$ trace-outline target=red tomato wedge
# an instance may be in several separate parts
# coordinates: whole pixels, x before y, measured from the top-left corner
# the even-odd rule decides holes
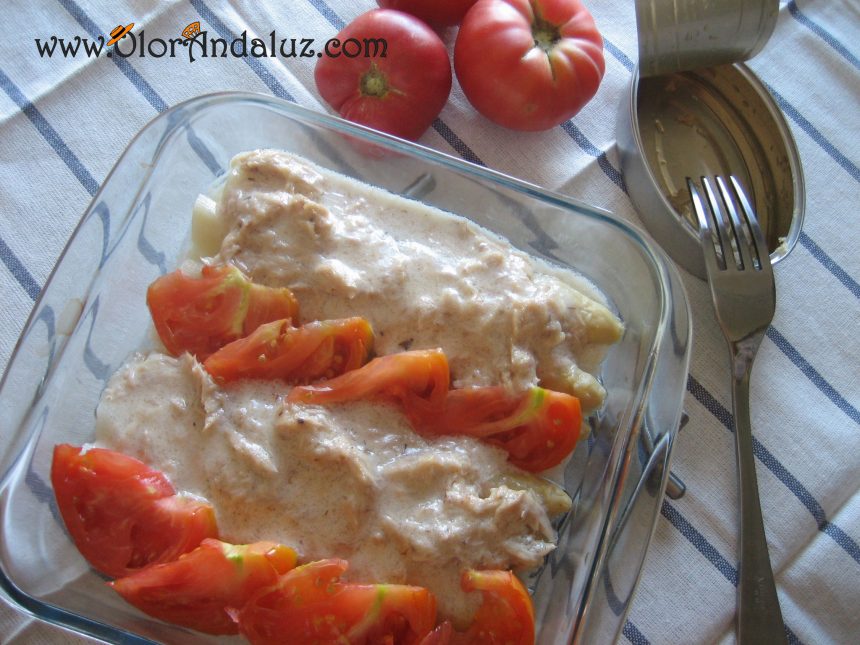
[[[445,621],[441,623],[421,641],[420,645],[448,645],[452,642],[453,632],[452,624],[448,621]]]
[[[287,398],[289,402],[324,404],[371,398],[388,400],[400,405],[416,431],[425,435],[469,435],[499,446],[507,451],[512,463],[530,472],[540,472],[561,463],[574,449],[579,439],[582,417],[579,400],[570,395],[535,387],[522,394],[512,394],[503,387],[489,387],[448,390],[450,376],[446,357],[441,350],[416,350],[376,358],[363,367],[328,381],[294,388]]]
[[[278,584],[258,591],[234,616],[238,622],[240,631],[254,645],[283,643],[287,634],[290,645],[308,645],[320,643],[359,645],[380,645],[387,644],[418,645],[434,627],[436,616],[436,600],[425,588],[386,584],[366,585],[340,582],[340,577],[348,566],[344,560],[330,559],[310,563],[296,568],[280,577]]]
[[[535,387],[522,394],[513,395],[503,387],[459,388],[448,392],[442,409],[428,414],[421,409],[404,408],[416,432],[426,435],[452,434],[472,436],[501,447],[508,452],[511,463],[530,472],[539,472],[558,465],[573,451],[579,439],[582,417],[579,399],[570,395]]]
[[[286,399],[291,402],[326,404],[370,398],[380,398],[393,401],[428,414],[440,409],[448,390],[450,377],[447,359],[444,353],[438,350],[418,350],[393,354],[376,358],[361,368],[344,374],[332,380],[294,388]]]
[[[213,539],[205,539],[197,549],[183,555],[176,561],[151,566],[129,576],[118,579],[110,584],[126,601],[153,617],[211,634],[238,634],[238,626],[228,613],[228,608],[241,608],[256,591],[275,584],[280,576],[296,566],[296,552],[291,548],[271,542],[262,542],[246,545],[233,545]]]
[[[369,324],[364,318],[312,322],[300,327],[291,327],[289,318],[261,325],[247,337],[231,342],[214,353],[205,360],[204,367],[219,382],[227,382],[242,378],[281,379],[296,383],[304,383],[323,378],[329,379],[362,366],[366,361],[373,342],[373,333]]]
[[[533,645],[535,640],[535,625],[532,601],[527,591],[511,571],[486,571],[466,570],[462,575],[461,588],[466,592],[479,591],[483,593],[483,602],[466,632],[454,632],[450,642],[455,645]]]
[[[125,576],[149,565],[175,560],[182,554],[195,549],[205,538],[218,536],[213,508],[209,504],[175,495],[175,491],[163,474],[130,457],[107,449],[93,448],[83,452],[80,447],[62,444],[54,448],[51,478],[60,513],[78,549],[94,568],[112,577]]]
[[[291,291],[285,288],[273,288],[253,283],[237,268],[231,265],[203,266],[200,277],[189,277],[180,270],[160,277],[148,287],[147,301],[157,332],[168,352],[176,356],[187,351],[202,360],[226,344],[249,334],[263,323],[286,318],[297,321],[298,305]]]

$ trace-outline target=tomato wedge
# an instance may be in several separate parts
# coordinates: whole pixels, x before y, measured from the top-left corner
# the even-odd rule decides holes
[[[149,565],[173,560],[197,547],[204,538],[218,536],[213,508],[209,504],[176,495],[174,489],[163,474],[130,457],[107,449],[93,448],[83,452],[80,447],[62,444],[54,448],[51,478],[60,513],[78,549],[94,568],[112,577],[124,576]]]
[[[531,472],[540,472],[561,463],[574,449],[579,439],[582,417],[579,399],[570,395],[535,387],[522,394],[512,394],[503,387],[486,387],[449,390],[450,376],[446,357],[441,350],[416,350],[376,358],[363,367],[328,381],[294,388],[287,398],[289,402],[325,404],[371,398],[380,398],[400,405],[415,430],[423,435],[470,435],[507,450],[511,463]]]
[[[428,414],[422,409],[404,408],[416,432],[427,435],[452,434],[472,436],[503,448],[508,452],[511,463],[531,472],[540,472],[561,463],[574,449],[579,439],[582,417],[579,399],[570,395],[535,387],[522,394],[514,395],[502,387],[482,387],[450,390],[447,394],[442,410]]]
[[[467,632],[455,632],[450,640],[453,645],[533,645],[535,640],[535,627],[532,601],[527,591],[511,571],[487,571],[465,570],[461,578],[461,587],[466,592],[479,591],[483,593],[483,600]]]
[[[205,265],[199,277],[189,277],[180,270],[160,277],[148,287],[147,301],[157,332],[168,352],[176,356],[187,351],[202,360],[224,345],[248,334],[264,323],[285,318],[295,321],[298,316],[298,304],[290,290],[285,288],[273,288],[253,283],[237,268],[231,265],[213,266]]]
[[[262,542],[246,545],[233,545],[213,539],[205,539],[196,549],[179,557],[176,561],[151,566],[129,576],[118,579],[110,584],[126,601],[153,617],[211,634],[238,634],[238,626],[228,612],[228,608],[241,608],[257,590],[275,584],[280,576],[296,565],[296,552],[291,548],[271,542]]]
[[[343,560],[329,559],[310,563],[296,568],[280,577],[278,584],[255,593],[240,611],[234,613],[241,633],[254,645],[283,643],[287,634],[290,645],[309,645],[319,643],[340,643],[352,645],[380,645],[387,644],[418,645],[434,627],[436,615],[436,598],[424,588],[411,586],[382,584],[368,585],[341,582],[340,577],[349,565]]]
[[[421,645],[534,645],[535,637],[535,629],[533,607],[529,594],[517,578],[509,571],[487,571],[465,570],[461,578],[461,586],[466,592],[481,591],[483,595],[483,601],[467,630],[463,632],[455,631],[449,621],[442,622],[421,641]]]
[[[452,641],[453,634],[454,634],[452,625],[450,621],[443,621],[421,641],[420,645],[449,645]]]
[[[325,404],[371,398],[380,398],[393,401],[426,414],[440,409],[448,390],[450,378],[447,358],[440,349],[403,352],[375,358],[364,366],[328,381],[294,388],[286,399],[290,402]]]
[[[214,353],[205,360],[204,367],[219,382],[227,382],[242,378],[283,379],[292,382],[308,382],[323,378],[331,378],[363,366],[373,343],[373,333],[369,324],[364,318],[312,322],[301,327],[291,327],[289,318],[261,325],[247,337],[231,342]]]

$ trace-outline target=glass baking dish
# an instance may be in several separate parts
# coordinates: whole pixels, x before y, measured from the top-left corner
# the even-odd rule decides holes
[[[61,442],[80,444],[93,439],[95,405],[110,374],[134,351],[154,345],[144,293],[151,280],[177,266],[189,246],[191,205],[225,170],[233,154],[255,148],[277,148],[298,154],[328,169],[467,217],[510,240],[515,246],[557,265],[573,267],[600,288],[627,327],[622,341],[610,350],[599,374],[609,394],[603,408],[590,419],[593,434],[579,446],[563,473],[563,483],[574,502],[572,510],[558,522],[559,547],[527,582],[534,593],[538,644],[610,642],[618,638],[660,509],[686,381],[691,331],[687,300],[675,269],[635,229],[608,213],[510,177],[269,97],[246,93],[220,93],[193,99],[159,115],[132,140],[88,208],[37,302],[0,385],[0,436],[9,437],[0,461],[0,586],[16,603],[38,617],[108,641],[198,643],[221,640],[150,619],[121,600],[78,554],[59,518],[50,486],[49,468],[53,446]]]

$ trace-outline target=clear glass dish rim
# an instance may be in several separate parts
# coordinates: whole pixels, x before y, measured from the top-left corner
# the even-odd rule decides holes
[[[637,227],[611,212],[490,168],[475,164],[417,143],[401,139],[332,115],[308,109],[286,100],[260,93],[243,91],[221,91],[197,96],[178,103],[152,118],[130,139],[85,209],[53,267],[25,323],[0,380],[0,398],[4,392],[11,369],[40,308],[44,297],[85,223],[94,210],[118,169],[147,133],[167,121],[167,126],[153,154],[153,161],[140,176],[139,186],[145,185],[157,167],[162,150],[177,126],[169,122],[186,109],[198,111],[231,102],[256,104],[301,122],[331,130],[442,166],[456,173],[492,183],[565,210],[572,210],[614,228],[640,248],[658,279],[659,317],[641,381],[631,401],[632,418],[641,417],[652,389],[661,346],[673,315],[673,300],[668,288],[675,270],[663,252],[655,248]],[[121,638],[124,643],[153,643],[148,639],[97,621],[31,596],[17,587],[0,565],[0,591],[21,608],[38,619],[97,638]],[[619,513],[627,472],[616,459],[608,486],[612,490],[585,589],[593,585],[595,572],[600,572],[607,550],[607,542]],[[0,455],[0,464],[7,463],[9,467],[0,474],[0,494],[4,491],[7,480],[26,451],[22,449],[16,454],[4,451]],[[60,362],[68,339],[64,339],[54,357],[42,381],[47,382]],[[690,304],[680,280],[675,281],[688,323],[691,319]],[[672,456],[671,441],[659,492],[662,498],[668,476],[668,465]],[[631,423],[620,448],[625,455],[635,434]],[[590,596],[586,590],[576,618],[580,621]],[[643,552],[650,546],[657,521],[656,513]],[[15,437],[11,445],[28,444],[32,432],[25,437]],[[629,603],[619,621],[622,625],[630,608]],[[689,350],[685,357],[684,373],[689,363]],[[633,588],[638,585],[642,565]]]

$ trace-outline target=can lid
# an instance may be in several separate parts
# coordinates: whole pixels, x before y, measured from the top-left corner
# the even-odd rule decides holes
[[[762,49],[774,30],[778,16],[779,0],[635,0],[639,48],[639,70],[642,77],[745,61],[750,59]]]

